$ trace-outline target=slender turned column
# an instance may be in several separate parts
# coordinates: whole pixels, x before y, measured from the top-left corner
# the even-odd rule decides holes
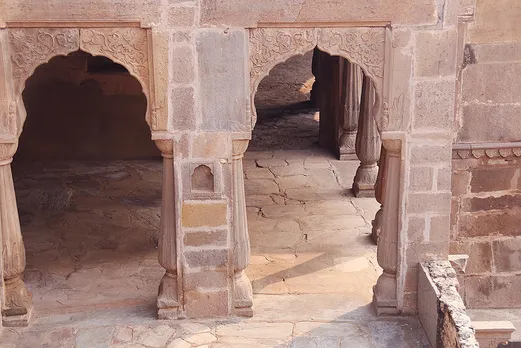
[[[343,74],[342,78],[343,84],[341,100],[341,111],[343,114],[343,131],[339,140],[339,160],[356,159],[356,138],[358,127],[358,121],[360,113],[360,94],[362,74],[361,69],[355,64],[353,64],[346,60],[344,60]]]
[[[23,272],[25,271],[26,261],[25,248],[22,238],[12,175],[10,163],[17,148],[17,144],[6,144],[4,143],[0,145],[0,226],[2,237],[3,279],[5,288],[4,293],[4,302],[2,310],[2,322],[4,326],[27,326],[31,316],[33,306],[32,301],[32,295],[27,289],[23,281]]]
[[[233,161],[232,166],[233,174],[234,224],[233,222],[234,234],[234,289],[233,298],[234,312],[236,315],[249,317],[253,316],[253,295],[252,286],[245,272],[245,268],[248,266],[250,259],[250,244],[248,231],[244,183],[244,176],[242,158],[248,146],[249,140],[243,139],[238,140],[233,140]]]
[[[318,103],[320,83],[319,79],[320,79],[319,73],[320,69],[319,65],[320,63],[320,50],[316,47],[313,52],[312,65],[312,73],[315,77],[315,80],[313,84],[312,88],[310,92],[310,101],[313,106],[314,107],[318,107]]]
[[[177,264],[176,235],[176,227],[174,184],[173,140],[156,140],[155,142],[162,154],[163,160],[163,176],[162,199],[160,228],[159,251],[158,259],[161,266],[167,270],[161,281],[159,288],[157,303],[159,319],[176,319],[178,315],[179,304],[178,297]]]
[[[362,103],[360,113],[356,143],[356,153],[361,162],[356,174],[353,185],[353,192],[356,197],[375,197],[375,188],[378,172],[377,162],[380,156],[381,143],[373,113],[373,109],[375,101],[375,89],[373,84],[369,77],[364,76],[363,80],[362,95]]]
[[[381,204],[380,208],[376,214],[375,218],[372,222],[372,232],[371,237],[374,243],[378,245],[378,239],[381,233],[381,228],[383,217],[383,206],[385,186],[386,155],[385,147],[382,146],[381,151],[380,159],[378,162],[378,166],[379,168],[377,180],[375,187],[375,197],[377,201]]]
[[[383,218],[380,237],[378,243],[377,259],[379,264],[383,270],[373,290],[374,296],[373,301],[378,315],[385,314],[397,314],[397,265],[399,221],[399,203],[400,181],[401,153],[401,142],[398,140],[388,140],[383,143],[386,149],[385,170],[385,181],[383,197]]]

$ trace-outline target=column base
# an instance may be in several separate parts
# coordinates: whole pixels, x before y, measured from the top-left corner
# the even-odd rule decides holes
[[[159,288],[157,301],[158,313],[158,319],[165,320],[178,319],[180,318],[179,309],[178,295],[177,288],[177,278],[176,274],[166,272],[161,281]]]
[[[395,315],[399,314],[397,306],[397,292],[396,275],[391,273],[384,271],[378,279],[377,284],[373,288],[373,305],[378,316],[379,315]]]
[[[338,154],[339,160],[343,161],[348,160],[358,160],[356,152],[356,139],[357,131],[344,131],[339,140]]]
[[[368,165],[362,163],[358,168],[355,176],[354,181],[352,188],[355,197],[370,198],[375,198],[375,185],[377,180],[378,170],[376,163],[373,163]]]
[[[179,308],[170,308],[166,309],[158,309],[158,311],[157,316],[158,320],[172,320],[183,319],[184,317],[179,312]]]
[[[354,153],[347,153],[346,151],[344,154],[340,148],[338,157],[340,161],[358,160],[358,158],[356,154]]]
[[[372,300],[375,311],[378,316],[395,316],[399,314],[399,312],[397,308],[397,301],[381,300],[378,299],[378,297],[375,292],[374,287],[373,290],[373,300]]]
[[[360,198],[375,198],[375,192],[374,185],[370,185],[360,184],[354,183],[352,187],[352,191],[355,197]]]
[[[234,277],[234,314],[238,316],[247,317],[253,317],[253,292],[251,283],[248,278],[244,270],[243,270],[236,273]]]
[[[33,309],[33,305],[31,305],[27,310],[27,314],[13,315],[12,316],[6,315],[2,315],[2,325],[5,327],[27,327],[29,324],[30,320],[32,316]]]

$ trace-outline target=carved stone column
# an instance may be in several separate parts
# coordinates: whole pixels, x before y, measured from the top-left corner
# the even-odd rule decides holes
[[[380,157],[381,143],[375,120],[373,113],[373,109],[375,101],[375,89],[373,83],[369,77],[364,76],[363,80],[362,95],[362,103],[360,113],[356,143],[356,153],[361,162],[356,174],[353,185],[353,192],[356,197],[374,197],[375,193],[375,188],[378,172],[377,162]]]
[[[157,303],[159,319],[176,319],[178,315],[179,304],[178,297],[177,262],[176,235],[175,197],[174,192],[174,173],[173,144],[173,140],[155,140],[156,145],[162,153],[163,161],[163,178],[161,214],[158,262],[167,270],[161,281],[159,288]]]
[[[3,278],[5,289],[2,313],[2,322],[4,326],[27,326],[31,316],[33,306],[32,301],[32,295],[27,289],[23,281],[23,274],[25,270],[26,262],[26,258],[24,244],[22,238],[15,194],[14,186],[10,164],[18,144],[10,144],[2,143],[0,146],[0,226],[2,238]]]
[[[398,140],[386,140],[384,143],[386,150],[384,187],[385,191],[383,194],[383,219],[381,228],[381,232],[378,243],[377,257],[379,265],[383,268],[383,272],[373,290],[374,295],[373,300],[378,315],[385,314],[397,314],[397,276],[399,215],[400,171],[401,167],[401,142]]]
[[[381,231],[381,227],[383,218],[383,206],[385,186],[385,180],[386,158],[386,152],[385,147],[382,146],[381,151],[380,159],[378,162],[378,166],[379,168],[377,180],[375,187],[375,197],[377,201],[381,204],[380,208],[376,214],[375,218],[372,222],[372,232],[371,237],[374,243],[378,245],[378,239],[380,235]]]
[[[233,298],[234,312],[236,315],[249,317],[253,316],[253,295],[252,286],[245,272],[245,268],[248,266],[250,259],[250,244],[248,231],[246,206],[244,184],[244,176],[242,159],[250,140],[244,139],[233,140],[233,161],[232,165],[234,210],[233,208],[234,220],[233,226],[234,232],[234,287]]]
[[[362,72],[358,66],[344,59],[344,63],[342,80],[343,84],[341,99],[341,112],[343,115],[343,130],[339,140],[339,160],[347,160],[356,158],[356,138],[358,126],[358,122],[360,111],[360,95]]]
[[[319,69],[320,61],[320,51],[317,47],[313,50],[312,67],[312,73],[315,77],[315,80],[313,84],[312,88],[310,92],[310,101],[313,107],[318,107],[318,103],[320,83],[320,67]]]

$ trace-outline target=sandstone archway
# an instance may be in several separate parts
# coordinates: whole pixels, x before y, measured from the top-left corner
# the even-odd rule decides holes
[[[316,47],[333,56],[340,56],[361,67],[365,74],[373,81],[376,91],[376,101],[373,113],[378,128],[381,134],[387,129],[389,123],[388,90],[384,87],[389,81],[389,73],[386,69],[386,48],[389,43],[388,37],[388,29],[384,27],[330,28],[284,28],[271,27],[267,28],[258,28],[250,30],[250,97],[252,116],[252,130],[255,124],[257,116],[254,101],[259,84],[275,66],[296,55],[302,55]]]
[[[92,28],[80,29],[58,28],[11,28],[9,32],[9,42],[11,58],[11,69],[13,88],[13,108],[17,111],[9,113],[8,118],[17,117],[6,122],[8,124],[14,125],[16,136],[20,135],[26,117],[26,113],[21,94],[24,89],[26,80],[32,75],[37,67],[47,62],[55,56],[68,54],[80,50],[96,56],[104,56],[125,67],[140,83],[147,100],[147,110],[145,118],[152,130],[157,125],[156,114],[151,112],[154,102],[150,84],[150,63],[147,34],[146,30],[135,28]]]
[[[327,23],[314,23],[319,27],[302,27],[273,23],[250,30],[250,76],[251,130],[255,125],[257,117],[255,105],[255,96],[260,83],[264,77],[268,75],[272,68],[296,55],[301,55],[316,47],[332,56],[341,56],[351,63],[358,65],[374,85],[376,95],[372,115],[383,143],[382,160],[376,188],[378,201],[382,203],[382,213],[377,215],[381,221],[376,224],[381,227],[378,249],[378,261],[383,271],[374,289],[374,303],[378,313],[396,314],[399,310],[398,298],[397,275],[398,264],[400,257],[397,245],[401,226],[400,205],[400,172],[402,157],[402,147],[401,140],[394,139],[393,134],[386,134],[389,127],[391,108],[390,104],[391,68],[391,28],[382,26],[367,26],[327,27]]]
[[[33,307],[31,297],[23,281],[23,274],[25,267],[25,250],[21,234],[10,164],[18,146],[18,140],[27,116],[22,95],[27,79],[31,77],[37,67],[50,61],[53,57],[64,56],[80,50],[95,56],[103,56],[123,66],[140,84],[147,101],[146,120],[156,144],[163,156],[163,180],[159,245],[159,262],[167,270],[161,282],[157,303],[160,315],[165,316],[164,312],[178,314],[176,255],[173,168],[173,142],[162,134],[168,130],[166,99],[166,80],[161,78],[154,79],[152,72],[161,70],[158,66],[154,67],[152,56],[153,48],[157,46],[161,63],[166,65],[164,45],[152,45],[152,34],[150,30],[136,27],[128,28],[8,28],[7,37],[2,43],[7,43],[8,49],[2,52],[4,65],[0,72],[5,78],[7,82],[6,100],[0,101],[7,104],[7,112],[0,110],[0,230],[2,239],[3,275],[5,286],[2,307],[3,326],[27,325]]]

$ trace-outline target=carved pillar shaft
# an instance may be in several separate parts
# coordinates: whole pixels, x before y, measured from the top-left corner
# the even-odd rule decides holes
[[[156,140],[156,146],[160,149],[163,159],[163,176],[161,216],[160,228],[159,249],[158,257],[160,265],[167,270],[160,283],[157,302],[158,312],[159,319],[177,319],[179,306],[178,297],[177,266],[176,231],[176,226],[174,184],[174,173],[173,144],[173,140]]]
[[[377,259],[379,264],[382,268],[383,272],[373,290],[374,294],[374,303],[378,314],[397,314],[397,274],[399,218],[399,195],[400,191],[401,145],[399,140],[392,140],[385,143],[386,150],[384,187],[385,191],[383,194],[383,213],[381,231],[378,243]]]
[[[356,197],[374,197],[375,193],[374,190],[378,173],[377,162],[380,157],[381,142],[373,113],[373,109],[375,102],[375,91],[374,84],[368,76],[364,76],[362,90],[362,102],[360,112],[360,116],[358,124],[358,130],[356,142],[356,153],[361,162],[355,177],[353,187],[353,191]]]
[[[233,299],[234,311],[236,315],[253,317],[253,293],[251,284],[245,272],[245,268],[248,266],[250,259],[250,244],[248,231],[246,206],[244,184],[244,175],[242,159],[250,140],[241,139],[233,141],[233,161],[232,165],[233,185],[233,194],[234,206],[233,213],[234,220],[233,224],[234,232],[234,290]]]
[[[5,287],[5,291],[2,311],[3,323],[4,326],[24,326],[28,325],[33,307],[32,300],[32,295],[28,291],[23,281],[23,272],[25,271],[26,261],[25,249],[21,233],[12,174],[10,164],[15,151],[18,144],[0,144],[0,226],[2,237],[3,279]]]
[[[377,181],[375,187],[375,197],[377,201],[381,204],[380,208],[376,214],[375,218],[372,222],[372,229],[371,238],[376,245],[378,243],[378,239],[381,233],[381,228],[383,217],[383,206],[385,186],[385,182],[386,158],[386,152],[385,147],[382,146],[381,151],[380,159],[378,162],[378,168],[379,166]]]
[[[315,107],[318,107],[318,103],[320,83],[320,73],[319,75],[320,67],[319,68],[320,60],[320,51],[319,49],[315,47],[313,51],[312,66],[312,73],[315,77],[315,80],[312,87],[310,94],[310,100],[311,104]]]
[[[358,128],[358,122],[360,111],[360,99],[362,72],[358,66],[344,59],[344,63],[342,81],[343,85],[341,99],[341,111],[343,114],[342,126],[343,128],[342,133],[339,139],[339,159],[342,160],[354,159],[356,156],[356,136]]]

